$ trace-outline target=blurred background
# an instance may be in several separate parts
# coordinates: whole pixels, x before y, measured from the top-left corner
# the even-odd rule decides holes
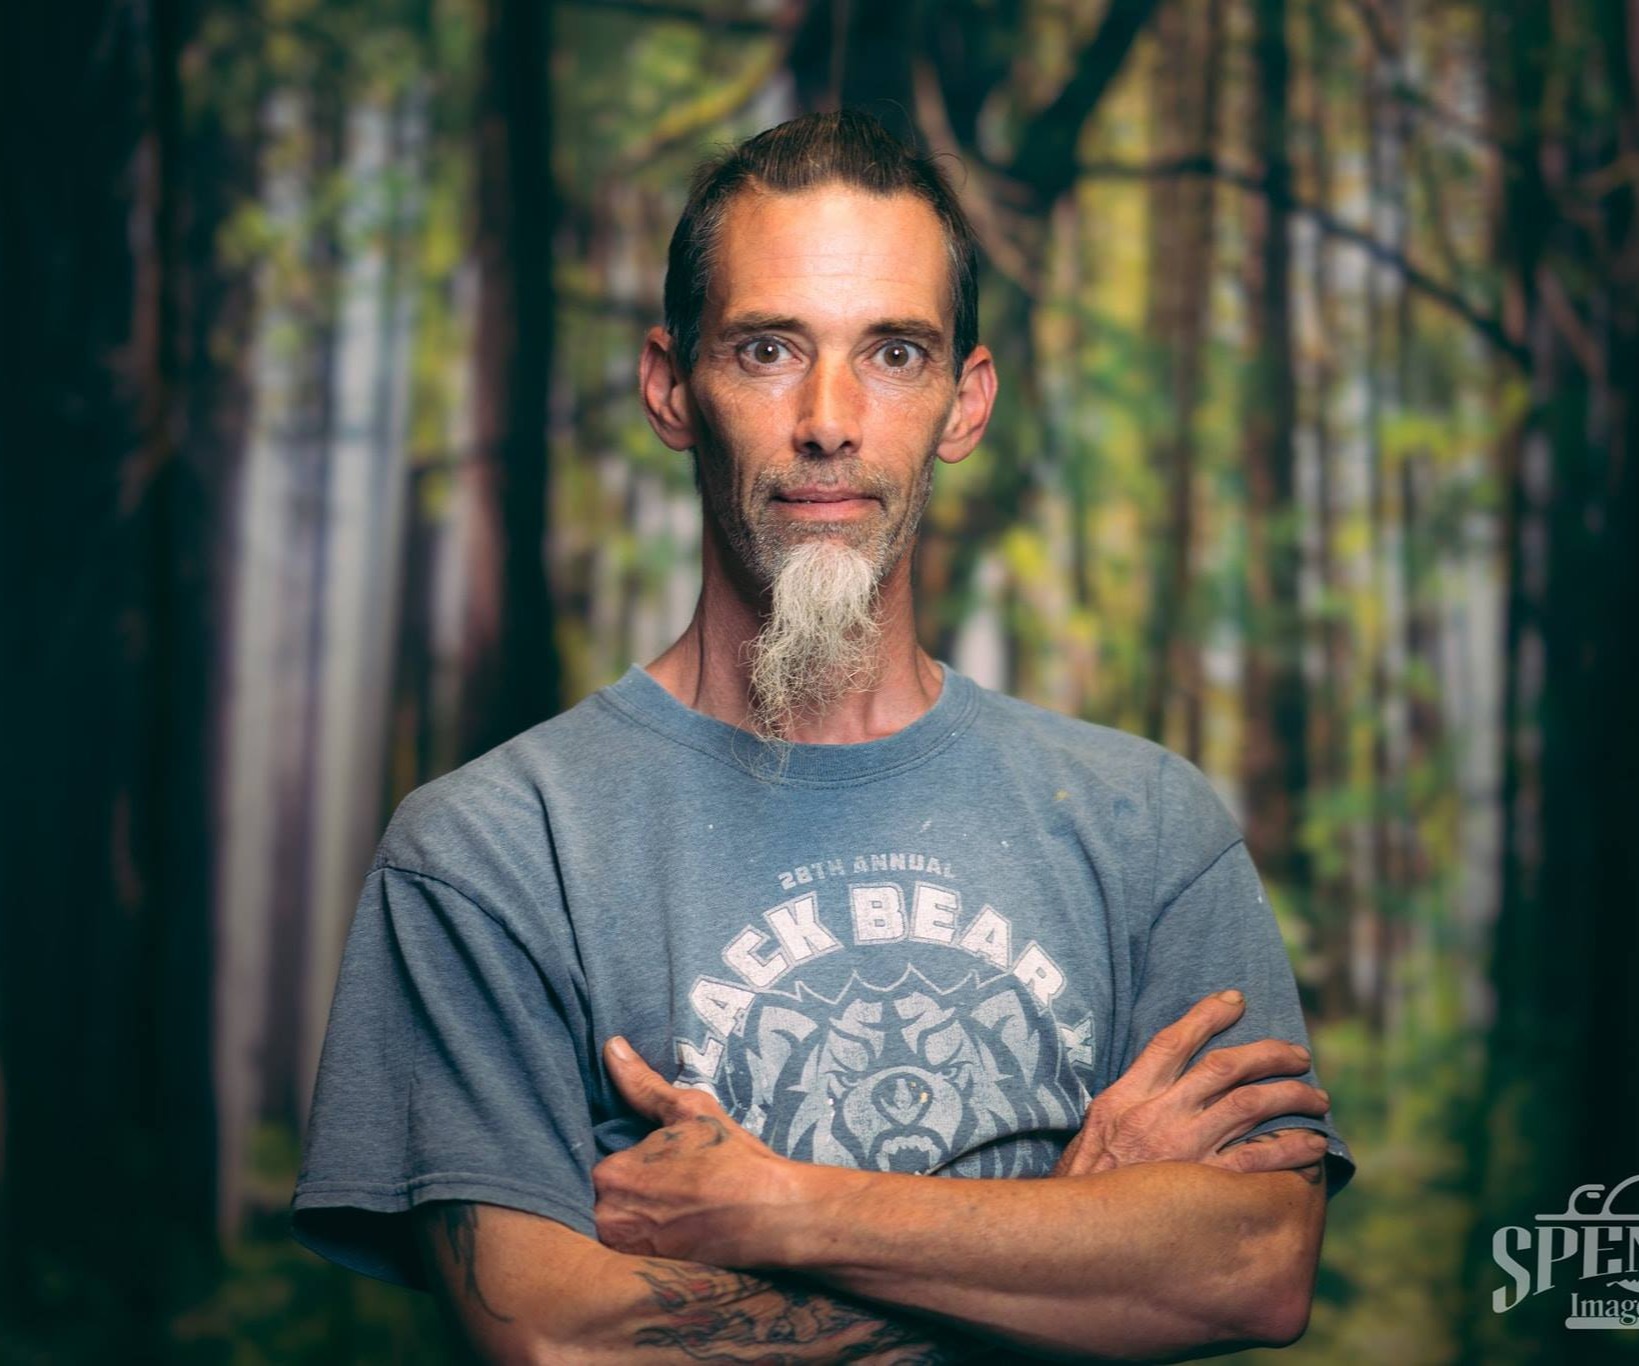
[[[1313,1325],[1293,1363],[1633,1360],[1631,1333],[1566,1333],[1562,1289],[1495,1314],[1492,1233],[1639,1171],[1639,1034],[1632,1005],[1639,730],[1632,715],[1639,586],[1639,10],[1631,0],[900,0],[238,0],[59,0],[10,10],[1,59],[5,713],[11,720],[0,947],[0,1360],[425,1363],[443,1359],[429,1300],[331,1268],[287,1240],[286,1204],[341,945],[373,845],[402,795],[654,656],[687,621],[697,584],[698,513],[687,462],[651,437],[634,398],[637,344],[659,315],[665,245],[699,157],[800,111],[862,104],[946,161],[985,242],[982,330],[1001,366],[1000,411],[976,458],[940,473],[918,557],[924,644],[986,685],[1158,739],[1201,763],[1242,820],[1278,910],[1337,1115],[1362,1168],[1332,1209]]]

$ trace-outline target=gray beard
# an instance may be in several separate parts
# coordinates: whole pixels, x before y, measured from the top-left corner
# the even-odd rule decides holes
[[[765,739],[787,740],[795,727],[850,692],[872,689],[879,680],[881,627],[878,618],[878,568],[869,555],[846,544],[825,538],[799,543],[782,556],[771,586],[771,611],[762,629],[748,646],[752,730]]]

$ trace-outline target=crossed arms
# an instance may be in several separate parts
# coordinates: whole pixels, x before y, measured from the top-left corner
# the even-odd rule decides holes
[[[1285,1114],[1324,1115],[1326,1095],[1295,1079],[1309,1067],[1305,1050],[1273,1039],[1217,1050],[1188,1065],[1203,1044],[1238,1020],[1245,1004],[1228,992],[1202,1001],[1154,1038],[1125,1075],[1097,1097],[1051,1176],[1041,1180],[942,1180],[806,1164],[781,1157],[740,1128],[704,1093],[673,1088],[615,1039],[604,1058],[625,1099],[661,1128],[595,1167],[597,1241],[536,1215],[486,1205],[437,1203],[417,1209],[418,1238],[431,1275],[466,1340],[485,1361],[947,1362],[998,1359],[998,1343],[1047,1357],[1166,1358],[1210,1348],[1292,1342],[1305,1328],[1324,1219],[1323,1135],[1297,1128],[1237,1143],[1261,1121]]]

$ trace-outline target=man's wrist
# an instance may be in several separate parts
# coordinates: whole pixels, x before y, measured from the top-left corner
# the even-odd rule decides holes
[[[869,1185],[872,1174],[851,1169],[792,1160],[781,1172],[780,1182],[771,1199],[761,1206],[749,1236],[759,1267],[772,1270],[797,1271],[811,1270],[827,1264],[847,1223],[843,1213],[846,1202],[860,1196],[862,1188]]]

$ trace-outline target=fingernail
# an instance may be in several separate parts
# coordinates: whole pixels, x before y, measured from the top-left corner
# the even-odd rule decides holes
[[[1244,1000],[1244,995],[1239,989],[1229,989],[1218,993],[1218,999],[1230,1004],[1241,1004]]]
[[[1323,1103],[1329,1107],[1330,1105],[1330,1097],[1328,1092],[1321,1088],[1318,1093]]]
[[[1299,1045],[1295,1047],[1301,1060],[1307,1063],[1313,1059],[1310,1050],[1305,1047]]]
[[[610,1038],[608,1046],[610,1053],[622,1062],[629,1062],[635,1059],[635,1053],[623,1037],[617,1035]]]

